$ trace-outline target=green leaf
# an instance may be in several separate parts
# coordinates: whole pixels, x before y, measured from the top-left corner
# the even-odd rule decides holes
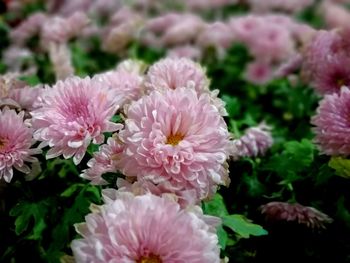
[[[258,236],[266,235],[269,233],[259,225],[252,223],[242,215],[236,214],[234,215],[228,215],[223,217],[223,225],[229,228],[235,232],[239,235],[244,238],[248,238],[251,236],[249,235]]]
[[[41,239],[41,235],[46,226],[44,219],[48,211],[48,204],[46,200],[36,203],[32,203],[25,201],[19,203],[10,211],[10,215],[16,217],[15,224],[15,231],[17,235],[23,234],[29,227],[30,223],[33,223],[33,225],[29,232],[30,233],[26,236],[28,239],[32,239],[36,240]]]
[[[39,76],[34,75],[31,75],[27,76],[22,76],[20,79],[26,82],[28,85],[33,86],[34,86],[41,83],[41,80],[37,77]]]
[[[300,173],[310,167],[314,159],[314,149],[315,147],[311,141],[304,138],[301,142],[295,141],[290,141],[285,144],[282,153],[277,152],[274,156],[273,155],[264,167],[264,169],[275,172],[285,180],[283,181],[287,184],[293,182],[302,178]]]
[[[77,191],[83,187],[84,187],[84,184],[74,184],[69,187],[63,192],[62,192],[60,196],[65,197],[69,197],[71,196]]]
[[[349,159],[345,159],[341,157],[332,157],[328,164],[329,166],[335,170],[335,174],[342,177],[346,178],[350,178],[350,161]]]
[[[220,194],[216,193],[211,200],[207,201],[208,202],[203,202],[203,209],[205,214],[207,214],[219,217],[221,218],[229,214],[228,213],[223,198]]]
[[[228,236],[227,232],[224,229],[222,225],[221,224],[218,228],[217,226],[217,232],[219,244],[222,250],[225,250],[226,246],[227,246]]]
[[[239,101],[237,97],[232,97],[227,95],[223,95],[222,98],[225,101],[226,105],[226,109],[230,117],[233,118],[239,114],[240,112],[240,105]]]

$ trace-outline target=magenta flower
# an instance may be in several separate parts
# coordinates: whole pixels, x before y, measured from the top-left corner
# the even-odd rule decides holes
[[[102,177],[103,174],[109,172],[117,172],[118,168],[118,161],[121,157],[123,151],[123,147],[116,137],[111,137],[107,139],[107,143],[101,146],[98,152],[94,153],[93,159],[89,160],[87,164],[89,168],[84,170],[81,176],[82,177],[91,181],[92,184],[100,185],[107,184],[107,183]]]
[[[175,59],[177,58],[167,58],[159,61],[150,67],[147,74],[146,78],[145,85],[149,90],[172,89],[183,87],[192,87],[196,90],[198,94],[201,94],[204,90],[208,90],[209,82],[204,70],[199,64],[194,62],[189,59],[185,58]]]
[[[23,173],[28,174],[31,172],[31,168],[24,162],[30,162],[34,163],[39,161],[37,159],[31,155],[39,154],[42,150],[35,148],[31,148],[34,142],[33,137],[32,139],[33,130],[26,125],[23,120],[24,112],[17,113],[13,110],[6,108],[0,111],[0,179],[3,178],[6,182],[10,182],[13,176],[13,168]]]
[[[134,176],[140,178],[146,178],[156,183],[168,181],[176,188],[195,189],[200,197],[204,198],[216,191],[216,184],[227,184],[228,180],[226,160],[228,158],[229,136],[226,125],[217,108],[212,105],[208,93],[198,96],[193,89],[183,88],[178,88],[174,90],[169,89],[162,92],[154,91],[148,96],[143,97],[138,101],[131,104],[126,113],[127,117],[124,130],[119,133],[125,146],[122,172],[127,176]]]
[[[350,137],[349,139],[350,125],[349,119],[350,113],[350,90],[346,87],[342,87],[339,93],[327,94],[320,103],[316,115],[312,117],[311,122],[315,126],[314,131],[316,134],[315,141],[318,145],[322,153],[329,155],[339,155],[346,156],[350,154]]]
[[[118,199],[114,200],[104,196],[107,204],[95,208],[95,212],[86,216],[86,223],[76,225],[76,230],[84,238],[72,241],[72,248],[76,263],[89,262],[104,263],[108,262],[153,263],[183,262],[200,263],[220,263],[218,242],[215,227],[220,221],[218,218],[204,215],[199,207],[195,207],[191,210],[182,210],[176,202],[149,194],[136,197],[129,193],[115,193]]]
[[[113,93],[109,88],[101,85],[102,84],[89,78],[81,79],[77,77],[73,77],[63,81],[59,81],[51,88],[47,88],[42,96],[42,107],[32,112],[33,120],[33,126],[35,129],[34,137],[38,140],[43,141],[42,146],[48,145],[52,147],[47,154],[46,158],[53,158],[62,155],[67,159],[73,157],[74,163],[77,164],[81,161],[89,144],[93,141],[93,143],[100,144],[104,141],[104,132],[112,132],[118,130],[122,126],[109,121],[118,108],[120,98]]]
[[[266,216],[266,220],[271,221],[280,221],[295,222],[299,224],[303,224],[308,227],[315,228],[325,228],[325,224],[333,221],[329,216],[316,209],[312,207],[308,207],[297,203],[293,204],[282,202],[271,202],[266,204],[261,207],[262,213]]]

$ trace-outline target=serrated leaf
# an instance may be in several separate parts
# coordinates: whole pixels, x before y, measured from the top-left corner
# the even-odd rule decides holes
[[[258,236],[267,235],[268,233],[266,230],[259,225],[255,224],[251,222],[242,215],[236,214],[235,215],[231,215],[225,216],[221,219],[223,219],[223,225],[229,228],[233,231],[239,235],[244,238],[248,238],[251,236],[249,235]]]
[[[28,239],[32,239],[37,240],[41,238],[42,231],[46,228],[46,224],[44,220],[46,214],[48,210],[48,205],[45,200],[37,203],[30,203],[26,201],[21,202],[14,207],[10,212],[11,216],[17,217],[15,221],[15,231],[17,235],[21,235],[23,233],[27,230],[30,223],[33,223],[33,227],[27,236]]]
[[[335,170],[335,174],[342,177],[346,178],[350,178],[350,161],[349,159],[345,159],[341,157],[332,157],[328,164],[329,166]]]
[[[208,201],[203,203],[203,209],[205,214],[207,214],[219,217],[221,218],[229,214],[228,213],[223,198],[220,194],[216,193],[211,200]]]

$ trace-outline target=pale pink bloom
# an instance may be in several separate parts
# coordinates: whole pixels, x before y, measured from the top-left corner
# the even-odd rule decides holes
[[[325,214],[313,207],[305,206],[297,203],[293,204],[284,202],[271,202],[266,204],[261,207],[262,213],[266,216],[266,220],[273,222],[280,221],[295,222],[299,224],[303,224],[308,227],[315,228],[325,228],[325,224],[330,223],[333,221],[329,216]]]
[[[156,184],[146,179],[140,179],[134,182],[130,182],[119,177],[117,180],[118,192],[130,192],[136,195],[143,195],[149,193],[155,195],[172,199],[176,202],[183,208],[200,203],[200,200],[195,190],[190,188],[190,190],[179,188],[175,188],[171,183],[167,181]]]
[[[28,174],[31,172],[31,168],[24,162],[38,162],[37,158],[35,158],[31,155],[39,154],[41,151],[35,148],[31,148],[35,141],[32,139],[33,129],[29,128],[27,124],[23,122],[24,112],[17,113],[13,110],[6,108],[0,111],[0,179],[3,178],[6,182],[10,182],[13,176],[13,168],[23,173]]]
[[[283,63],[276,69],[275,70],[273,74],[276,77],[284,77],[288,76],[301,67],[303,61],[303,57],[300,53],[296,53],[296,54],[292,56],[284,63]]]
[[[168,49],[167,53],[167,57],[174,58],[186,58],[197,61],[202,57],[202,53],[200,49],[198,47],[190,45],[186,45],[182,46],[178,46],[171,49]]]
[[[85,216],[86,223],[76,225],[76,230],[84,238],[72,241],[72,250],[77,263],[85,262],[106,263],[119,262],[132,263],[136,262],[173,263],[181,262],[202,263],[220,263],[218,242],[215,227],[220,221],[218,218],[204,215],[199,207],[195,207],[191,210],[182,210],[178,204],[166,198],[161,198],[150,194],[137,196],[127,193],[116,193],[118,199],[106,200],[108,204],[98,207],[94,207],[94,212]]]
[[[157,34],[163,33],[170,27],[180,20],[181,20],[181,14],[175,13],[170,13],[162,15],[161,15],[157,17],[151,18],[150,19],[146,21],[145,29],[148,31],[150,31]]]
[[[72,15],[68,17],[62,17],[56,16],[49,19],[42,25],[42,30],[41,34],[43,45],[47,45],[50,42],[65,43],[72,38],[80,34],[83,29],[89,24],[89,20],[85,13],[77,12]]]
[[[245,79],[250,82],[258,85],[262,85],[267,83],[271,80],[273,76],[272,71],[272,66],[266,63],[259,61],[254,61],[250,63],[249,63],[246,69],[246,71],[244,75]]]
[[[21,72],[26,69],[23,67],[29,67],[29,70],[34,74],[36,73],[37,67],[35,64],[33,54],[31,51],[23,47],[15,46],[10,46],[10,47],[4,50],[3,53],[3,61],[6,66],[7,66],[7,70],[13,72]]]
[[[272,127],[270,127],[264,123],[262,123],[256,127],[252,127],[246,130],[245,134],[241,137],[232,141],[231,140],[231,145],[230,154],[233,159],[236,160],[243,157],[255,157],[259,155],[264,155],[268,149],[273,145],[273,139],[270,131]]]
[[[50,60],[53,66],[53,68],[56,78],[56,80],[63,80],[74,75],[74,70],[71,59],[71,53],[67,43],[65,43],[48,42],[47,47],[49,55]]]
[[[198,33],[204,28],[205,24],[203,20],[198,16],[191,14],[183,14],[180,19],[175,22],[171,27],[168,27],[161,38],[162,43],[166,46],[186,44],[192,41],[197,37]]]
[[[220,8],[224,7],[228,5],[236,4],[237,2],[237,0],[182,0],[187,8],[198,11],[210,10],[213,8]]]
[[[194,88],[198,94],[202,93],[204,91],[208,90],[209,82],[204,69],[200,64],[194,62],[189,59],[185,58],[178,59],[174,58],[166,58],[157,62],[150,67],[148,71],[146,76],[145,85],[149,90],[174,89],[182,87],[188,87],[190,86]]]
[[[47,152],[46,158],[53,158],[62,155],[67,159],[72,157],[75,164],[79,164],[85,154],[88,145],[92,142],[100,145],[104,140],[103,132],[112,132],[117,130],[122,126],[109,121],[119,107],[118,103],[119,97],[115,96],[114,92],[97,81],[93,81],[89,78],[81,79],[77,77],[72,77],[63,81],[59,81],[51,88],[47,88],[41,97],[42,101],[42,107],[32,112],[33,120],[33,126],[36,130],[33,136],[38,140],[43,141],[42,146],[48,145],[52,148]]]
[[[103,86],[104,85],[114,90],[116,95],[120,97],[120,108],[134,100],[138,99],[142,96],[144,92],[143,83],[143,76],[137,73],[132,72],[119,68],[119,69],[96,75],[94,79],[101,82]]]
[[[20,108],[20,109],[24,109],[27,111],[31,111],[37,108],[38,108],[38,97],[40,97],[44,90],[42,85],[38,85],[33,87],[28,86],[22,87],[24,88],[11,89],[9,93],[9,98],[13,100],[19,104]]]
[[[24,45],[26,41],[40,32],[42,25],[46,23],[47,18],[45,14],[38,12],[40,13],[35,13],[22,22],[14,29],[10,32],[10,37],[12,41],[18,45]]]
[[[228,184],[227,164],[229,141],[229,135],[226,124],[216,107],[212,105],[209,94],[198,95],[193,89],[185,88],[178,88],[174,90],[154,91],[150,94],[131,104],[126,113],[125,129],[120,132],[121,139],[125,144],[122,172],[127,176],[150,179],[155,183],[168,181],[176,188],[195,189],[200,197],[204,198],[215,192],[217,184]]]
[[[328,28],[348,28],[350,23],[350,13],[345,7],[338,4],[333,3],[329,1],[324,1],[321,6],[321,12],[326,24]]]
[[[196,43],[200,46],[204,48],[213,47],[217,49],[218,50],[224,50],[229,48],[233,43],[235,39],[231,29],[228,25],[222,22],[213,22],[215,23],[207,24],[205,27],[200,33],[197,38]]]
[[[343,86],[339,93],[333,93],[329,95],[326,95],[320,103],[316,115],[311,118],[311,123],[316,126],[313,131],[316,133],[315,142],[319,146],[321,153],[329,155],[335,155],[348,156],[350,153],[350,136],[349,138],[350,126],[349,120],[350,112],[350,91],[347,87]]]
[[[287,58],[295,53],[295,44],[293,38],[293,24],[290,19],[283,16],[273,15],[265,16],[247,15],[239,17],[230,20],[229,24],[236,39],[246,45],[249,51],[257,60],[269,62],[278,62]]]
[[[76,12],[86,12],[88,11],[90,6],[96,1],[92,0],[73,0],[75,1],[67,0],[46,0],[45,3],[48,11],[51,13],[59,14],[59,15],[67,17],[75,13]]]
[[[137,13],[130,9],[131,8],[124,7],[114,14],[108,26],[103,30],[104,32],[102,33],[103,49],[109,52],[118,54],[122,54],[125,50],[130,42],[136,38],[139,30],[143,22],[143,18]]]
[[[123,146],[116,136],[108,138],[107,143],[100,146],[99,152],[94,153],[93,159],[89,160],[87,164],[89,168],[84,170],[81,175],[81,177],[90,180],[92,184],[99,185],[108,184],[102,177],[103,174],[109,172],[117,172],[119,169],[118,165],[118,161],[121,157],[123,150]]]

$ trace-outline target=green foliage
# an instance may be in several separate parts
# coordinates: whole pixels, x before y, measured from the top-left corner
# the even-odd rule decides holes
[[[270,159],[265,165],[265,169],[276,172],[279,176],[283,178],[285,182],[290,183],[300,179],[301,175],[300,173],[311,165],[314,159],[314,155],[315,149],[314,145],[308,139],[304,139],[300,141],[302,142],[292,141],[288,142],[284,144],[284,149],[281,153],[277,153],[273,156]]]
[[[328,164],[329,166],[335,170],[335,174],[342,177],[349,178],[350,178],[350,161],[349,159],[345,159],[341,157],[332,157]]]
[[[49,206],[49,200],[45,200],[37,203],[33,203],[26,201],[22,201],[18,203],[15,207],[11,209],[10,214],[11,216],[16,217],[15,224],[15,231],[17,235],[20,235],[26,231],[25,238],[37,240],[41,238],[42,232],[46,229],[46,224],[44,220],[48,212]],[[31,227],[28,226],[31,225]]]
[[[203,211],[207,214],[212,215],[218,217],[222,219],[222,223],[217,228],[217,232],[220,246],[222,250],[225,250],[226,246],[235,244],[237,238],[248,238],[252,235],[255,236],[259,236],[266,235],[267,231],[260,226],[256,224],[251,223],[251,221],[245,218],[243,215],[235,214],[230,215],[225,205],[223,197],[218,193],[213,196],[214,197],[210,200],[202,203]],[[229,234],[226,229],[232,230],[237,236],[232,236],[230,232]]]
[[[266,235],[269,233],[259,225],[251,223],[250,220],[246,219],[243,215],[236,214],[234,215],[228,215],[223,217],[223,225],[229,228],[240,236],[244,238],[248,238],[251,236],[249,235],[258,236]]]

